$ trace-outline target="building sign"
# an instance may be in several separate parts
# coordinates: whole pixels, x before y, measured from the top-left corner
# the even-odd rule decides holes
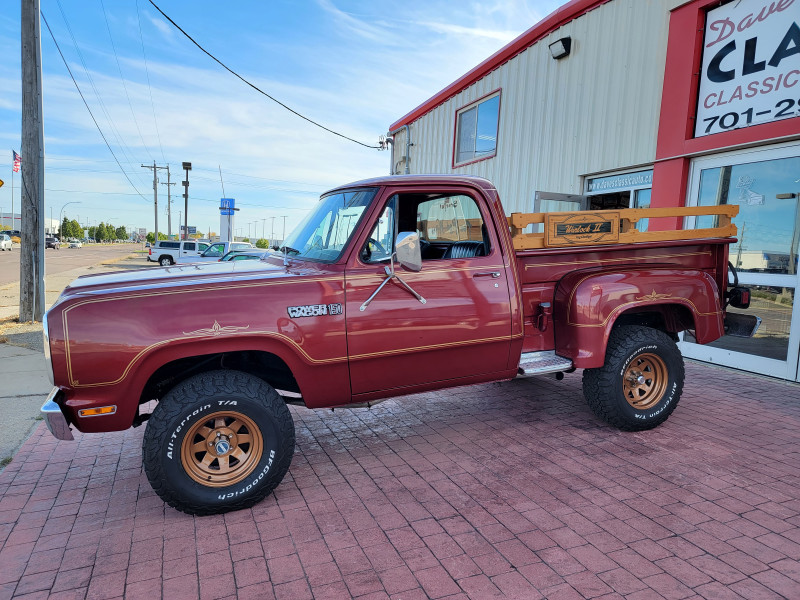
[[[800,0],[738,0],[708,11],[706,19],[695,134],[698,137],[800,115]]]
[[[610,193],[629,190],[633,188],[652,186],[653,170],[649,170],[610,176],[593,178],[588,180],[588,193]]]
[[[198,232],[196,226],[188,226],[188,234],[190,235],[194,235]],[[182,235],[186,229],[187,228],[183,226],[185,225],[180,225],[180,230]]]
[[[220,215],[224,216],[228,216],[233,215],[235,208],[235,199],[231,198],[221,198],[220,203]]]

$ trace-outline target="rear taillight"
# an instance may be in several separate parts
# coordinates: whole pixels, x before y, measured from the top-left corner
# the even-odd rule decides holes
[[[734,287],[728,291],[728,304],[736,308],[745,309],[749,308],[751,294],[749,288],[743,287]]]

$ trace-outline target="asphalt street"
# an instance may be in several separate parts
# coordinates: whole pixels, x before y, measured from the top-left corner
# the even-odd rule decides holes
[[[119,244],[111,245],[87,244],[80,248],[46,249],[45,254],[45,275],[57,275],[81,267],[93,265],[108,260],[122,257],[142,248],[142,244]],[[19,244],[14,244],[13,250],[0,252],[0,287],[20,281],[20,263],[21,249]]]

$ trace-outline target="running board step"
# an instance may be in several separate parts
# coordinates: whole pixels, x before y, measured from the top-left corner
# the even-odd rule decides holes
[[[554,351],[542,351],[522,354],[517,374],[527,376],[558,372],[568,371],[573,368],[573,364],[571,360],[556,355]]]

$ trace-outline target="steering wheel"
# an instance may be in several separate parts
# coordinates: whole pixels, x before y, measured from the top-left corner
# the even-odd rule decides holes
[[[419,239],[420,249],[423,258],[425,254],[427,249],[431,246],[431,243],[426,239],[424,239],[420,237]]]
[[[374,253],[376,250],[382,254],[386,255],[390,254],[386,250],[382,245],[382,244],[373,238],[369,238],[367,241],[367,245],[370,253]]]

